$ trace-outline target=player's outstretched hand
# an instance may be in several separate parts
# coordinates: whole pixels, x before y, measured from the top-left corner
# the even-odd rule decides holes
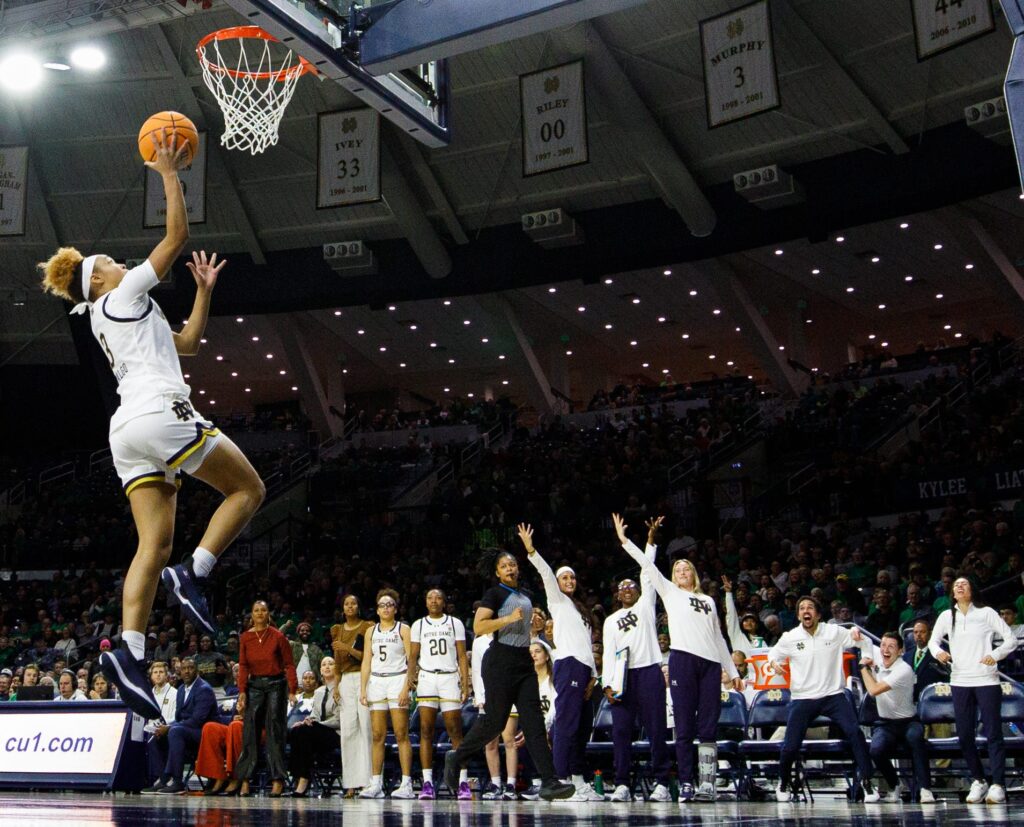
[[[645,523],[648,529],[648,545],[655,545],[654,541],[656,537],[657,532],[660,528],[664,520],[664,516],[660,516],[647,520]]]
[[[531,525],[523,523],[517,524],[517,533],[528,554],[534,554],[535,550],[532,539],[533,535],[533,530]]]
[[[721,577],[721,579],[723,586],[723,590],[727,593],[732,592],[733,587],[732,582],[728,576],[723,574]]]
[[[193,251],[193,261],[186,264],[200,290],[211,291],[214,287],[220,272],[227,263],[227,259],[217,262],[217,253],[213,252],[208,260],[205,250],[198,252]]]
[[[155,131],[150,135],[154,148],[156,157],[151,161],[145,161],[144,165],[163,175],[174,175],[189,164],[191,160],[188,153],[189,145],[188,141],[182,141],[179,147],[177,140],[177,133],[171,132],[169,136],[166,128],[160,131]]]
[[[624,544],[628,542],[628,539],[626,535],[626,530],[628,527],[621,516],[617,513],[613,513],[612,516],[613,524],[620,543]]]

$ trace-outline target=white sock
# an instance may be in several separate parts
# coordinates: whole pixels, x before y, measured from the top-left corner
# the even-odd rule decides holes
[[[203,547],[197,547],[192,556],[193,561],[192,566],[195,575],[200,578],[204,578],[209,575],[217,561],[217,557]]]
[[[423,783],[433,783],[433,776],[432,769],[425,769],[422,771]]]
[[[510,775],[506,781],[506,786],[510,786],[515,788],[517,779],[515,775]]]
[[[575,787],[579,788],[585,786],[586,782],[581,774],[576,774],[571,776],[571,782]]]
[[[134,631],[123,631],[121,636],[133,657],[137,660],[142,660],[145,656],[145,636],[142,632]]]
[[[531,779],[531,786],[534,786],[538,787],[542,786],[542,779],[538,778],[535,778]]]
[[[469,779],[468,768],[463,768],[460,772],[459,780],[460,784],[466,782],[464,783],[468,783]]]
[[[495,786],[501,788],[501,776],[491,776],[491,783]]]
[[[411,776],[403,775],[401,778],[401,786],[406,786],[411,785]]]
[[[372,787],[376,786],[377,787],[382,787],[382,775],[371,775],[371,781],[370,786]]]

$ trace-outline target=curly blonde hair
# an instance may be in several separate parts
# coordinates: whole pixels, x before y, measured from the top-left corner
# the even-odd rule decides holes
[[[41,286],[44,291],[77,304],[86,300],[83,294],[77,269],[85,258],[75,247],[60,247],[47,261],[37,264],[43,275]]]

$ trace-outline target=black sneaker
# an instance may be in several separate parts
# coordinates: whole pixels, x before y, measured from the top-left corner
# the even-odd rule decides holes
[[[173,779],[158,791],[157,795],[181,795],[187,793],[187,787],[178,779]]]
[[[172,605],[176,602],[180,604],[183,613],[197,627],[210,634],[217,634],[205,596],[200,592],[200,584],[205,580],[195,576],[192,567],[192,559],[190,555],[183,563],[163,568],[161,576],[162,582],[168,593],[168,602]]]
[[[540,785],[533,784],[519,794],[523,800],[532,801],[539,800],[541,787]]]
[[[161,717],[161,710],[154,698],[150,682],[146,674],[143,661],[136,660],[127,649],[102,652],[99,659],[101,671],[109,682],[117,686],[122,701],[134,712],[147,720],[157,719]]]
[[[445,756],[443,780],[450,790],[454,791],[459,789],[459,779],[461,768],[458,763],[457,755],[457,751],[453,749],[447,752]]]
[[[156,795],[163,789],[167,782],[162,778],[158,778],[154,784],[139,791],[141,795]]]
[[[547,801],[566,799],[570,798],[576,793],[576,789],[574,785],[570,783],[566,783],[556,780],[551,780],[542,784],[539,790],[539,797]]]

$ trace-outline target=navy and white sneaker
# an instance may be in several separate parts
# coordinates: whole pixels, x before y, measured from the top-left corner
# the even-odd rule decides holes
[[[206,599],[199,588],[204,579],[196,577],[192,568],[192,559],[190,555],[182,563],[164,568],[161,575],[162,583],[167,591],[169,604],[179,603],[187,619],[204,632],[215,635],[216,631]]]
[[[101,671],[108,681],[117,686],[122,701],[134,712],[147,720],[161,718],[161,709],[156,701],[142,661],[136,660],[126,648],[101,653],[99,660]]]
[[[685,803],[692,802],[695,797],[695,790],[692,783],[685,783],[680,786],[678,800],[679,803]]]

